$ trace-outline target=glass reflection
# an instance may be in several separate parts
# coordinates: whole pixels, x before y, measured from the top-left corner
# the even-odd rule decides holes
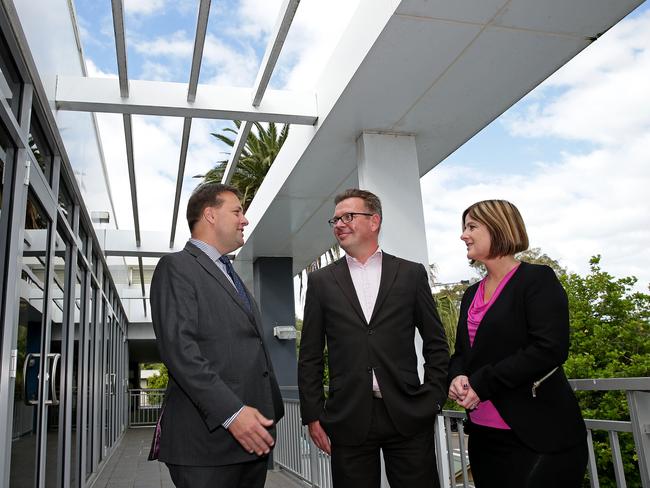
[[[10,486],[21,488],[32,488],[35,482],[37,442],[38,388],[43,330],[46,246],[47,240],[48,221],[39,203],[30,192],[27,203],[25,225],[25,245],[23,251],[21,278],[18,284],[20,296],[20,305],[17,332],[17,364],[14,394],[12,439],[11,452]]]

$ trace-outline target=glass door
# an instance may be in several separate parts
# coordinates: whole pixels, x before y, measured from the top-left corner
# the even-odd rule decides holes
[[[17,356],[16,379],[14,391],[11,453],[10,486],[17,488],[31,488],[35,486],[39,472],[40,460],[43,453],[39,432],[44,417],[48,412],[48,402],[56,402],[55,382],[49,380],[56,375],[60,358],[54,353],[50,353],[46,318],[48,314],[47,284],[48,280],[48,242],[52,225],[36,198],[30,193],[28,199],[26,212],[24,246],[20,279],[18,283],[20,298],[20,310],[17,327]]]

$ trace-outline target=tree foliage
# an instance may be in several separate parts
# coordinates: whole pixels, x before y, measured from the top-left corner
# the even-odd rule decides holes
[[[255,121],[253,130],[250,131],[239,159],[237,167],[230,183],[241,192],[244,210],[247,209],[279,152],[289,133],[289,125],[285,123],[279,131],[275,123],[271,122],[266,126]],[[217,139],[230,147],[234,147],[236,137],[241,126],[241,121],[234,121],[236,128],[227,127],[220,133],[210,133]],[[217,161],[216,166],[203,176],[205,182],[221,182],[228,160]]]
[[[169,378],[167,367],[162,363],[152,363],[150,364],[144,364],[141,369],[157,370],[159,374],[147,378],[147,388],[152,389],[166,389]]]
[[[568,295],[571,321],[571,343],[569,357],[564,366],[567,376],[571,378],[598,378],[645,377],[650,376],[650,295],[633,290],[637,281],[635,277],[616,278],[601,269],[599,255],[590,259],[590,272],[584,277],[574,273],[560,274],[560,279]],[[576,392],[585,418],[615,420],[629,420],[629,414],[625,393],[617,391],[604,392]],[[610,444],[606,433],[594,431],[593,435],[601,488],[616,487],[613,470]],[[638,459],[635,453],[633,440],[631,434],[620,434],[621,448],[628,487],[640,487]]]

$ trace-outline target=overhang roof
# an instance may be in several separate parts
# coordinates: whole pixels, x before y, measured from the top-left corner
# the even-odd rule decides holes
[[[359,6],[317,85],[318,121],[314,127],[294,126],[247,213],[250,223],[246,244],[239,252],[238,259],[251,260],[264,256],[292,256],[296,274],[332,245],[332,235],[326,223],[333,210],[333,196],[343,189],[357,184],[356,140],[363,131],[415,134],[421,177],[640,4],[641,0],[610,1],[606,0],[480,0],[468,1],[418,0],[388,1],[364,0]],[[399,182],[399,164],[396,160],[395,179]]]

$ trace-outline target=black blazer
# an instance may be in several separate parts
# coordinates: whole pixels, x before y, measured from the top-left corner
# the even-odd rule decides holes
[[[445,379],[447,375],[448,353],[446,338],[428,283],[426,271],[422,265],[383,253],[381,281],[373,315],[367,324],[356,293],[345,257],[309,275],[300,348],[298,376],[302,419],[304,424],[319,419],[333,442],[348,445],[359,445],[366,439],[370,426],[372,406],[372,369],[374,368],[387,410],[400,434],[410,435],[432,426],[446,396]],[[416,326],[423,340],[424,384],[420,383],[417,371],[417,359],[414,341]],[[323,351],[326,343],[329,357],[330,391],[326,402],[322,383],[323,367]]]
[[[221,424],[244,404],[258,408],[263,415],[276,421],[283,417],[283,404],[268,352],[263,342],[260,315],[253,298],[249,295],[254,311],[250,314],[239,298],[234,287],[211,259],[194,245],[188,243],[183,251],[164,256],[157,265],[151,284],[151,303],[153,324],[161,357],[169,371],[170,378],[166,393],[164,412],[161,420],[160,461],[181,465],[211,466],[238,463],[257,459],[256,455],[247,453]]]
[[[569,355],[569,320],[567,296],[551,267],[522,262],[482,320],[475,337],[474,344],[470,347],[467,326],[468,310],[478,288],[478,283],[468,288],[462,299],[455,351],[450,361],[449,381],[461,374],[468,375],[470,384],[481,400],[491,400],[503,418],[523,443],[537,452],[550,452],[562,450],[585,440],[586,430],[577,401],[561,367]],[[557,366],[561,366],[536,389],[536,398],[532,393],[533,382],[542,378]]]

